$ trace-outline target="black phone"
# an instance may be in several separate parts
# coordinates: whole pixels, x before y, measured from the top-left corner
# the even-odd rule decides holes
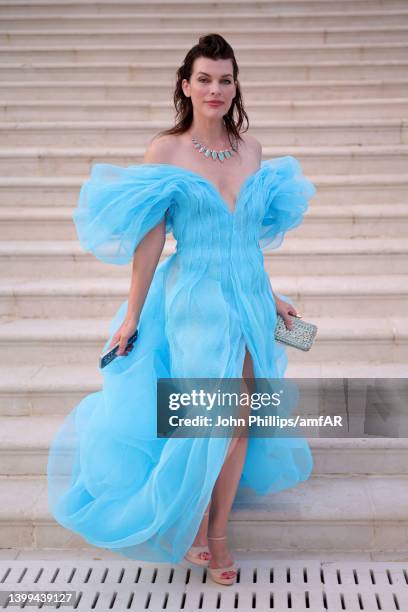
[[[107,350],[105,353],[101,354],[100,358],[100,362],[99,364],[101,369],[103,368],[111,362],[118,356],[117,351],[119,347],[119,342],[112,347],[112,348]],[[134,334],[129,338],[127,344],[126,349],[135,341],[138,335],[138,330],[136,330]],[[125,355],[120,355],[123,356]]]

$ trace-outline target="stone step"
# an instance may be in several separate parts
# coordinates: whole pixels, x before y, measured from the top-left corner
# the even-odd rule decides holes
[[[110,27],[99,31],[88,28],[56,29],[45,29],[35,31],[28,29],[22,29],[11,31],[3,27],[0,31],[0,45],[19,46],[42,46],[46,44],[62,44],[79,45],[83,43],[92,44],[125,44],[132,44],[137,40],[139,44],[155,45],[160,43],[184,45],[186,49],[195,44],[203,32],[201,28],[187,27],[175,27],[162,29],[158,27],[126,27],[114,30]],[[257,44],[310,44],[329,43],[405,42],[407,38],[408,26],[404,24],[388,25],[377,24],[365,26],[364,25],[336,27],[334,18],[330,27],[323,26],[295,27],[273,27],[269,26],[235,27],[226,26],[221,28],[221,33],[233,47],[238,45],[249,44],[256,40]]]
[[[35,319],[31,318],[15,319],[9,318],[0,320],[0,353],[3,363],[7,363],[7,368],[34,363],[44,365],[86,364],[92,363],[97,366],[100,354],[109,335],[110,318],[87,318],[67,319],[62,323],[61,319]],[[312,318],[318,329],[318,335],[311,351],[301,351],[291,347],[287,348],[293,362],[307,363],[311,357],[316,361],[364,361],[376,363],[402,363],[408,359],[408,318],[396,316],[392,313],[388,313],[381,318],[375,317],[356,318],[336,316],[332,313],[326,312],[326,316]]]
[[[339,360],[330,362],[315,362],[311,361],[301,364],[289,359],[289,361],[285,376],[295,378],[337,378],[341,377],[352,378],[365,378],[369,379],[376,378],[406,378],[407,364],[402,362],[400,363],[375,362],[359,361],[352,362]]]
[[[388,207],[392,207],[393,211],[398,209],[407,200],[408,186],[408,174],[380,174],[366,175],[322,175],[310,176],[316,187],[317,192],[310,205],[310,210],[323,206],[327,209],[334,206],[340,213],[343,208],[358,205],[374,206],[380,216],[379,207],[383,208],[386,201]],[[8,176],[0,177],[0,207],[10,208],[27,207],[49,208],[49,213],[59,207],[75,207],[81,186],[89,176],[89,166],[82,176],[67,176],[63,174],[56,176]]]
[[[10,99],[24,101],[72,101],[76,102],[84,100],[130,102],[141,101],[147,105],[153,100],[168,103],[174,93],[171,83],[161,81],[156,82],[140,79],[136,82],[111,82],[102,78],[99,80],[93,79],[87,82],[75,79],[62,81],[46,80],[31,82],[21,78],[21,80],[0,80],[0,100]],[[332,79],[318,80],[309,77],[304,80],[298,79],[294,81],[281,80],[245,82],[245,102],[255,102],[262,100],[268,103],[280,100],[289,100],[293,102],[300,100],[317,101],[331,100],[336,101],[353,98],[357,100],[371,97],[374,100],[408,97],[408,80],[401,77],[395,80],[389,76],[384,80],[377,77],[370,79]]]
[[[122,121],[132,121],[137,117],[139,121],[154,121],[166,122],[169,126],[173,119],[173,110],[169,102],[128,101],[74,100],[68,102],[60,100],[50,101],[26,101],[15,99],[0,102],[0,121],[20,122],[43,121],[114,121],[119,115]],[[256,116],[258,121],[272,120],[279,121],[302,121],[313,120],[338,121],[340,116],[343,120],[375,119],[379,120],[403,117],[408,105],[408,98],[380,98],[376,99],[365,98],[361,99],[289,101],[291,100],[267,101],[253,101],[246,104],[246,110],[250,116]]]
[[[355,146],[289,146],[268,146],[263,148],[263,159],[268,159],[286,155],[295,155],[302,166],[303,172],[309,176],[321,174],[324,167],[324,175],[376,174],[388,175],[386,174],[406,173],[408,166],[408,145],[367,145],[363,147]],[[22,174],[27,178],[31,175],[36,177],[55,176],[86,175],[93,163],[110,163],[118,165],[131,165],[143,163],[144,147],[123,148],[113,147],[109,148],[99,147],[66,148],[48,147],[14,147],[0,149],[0,175],[11,177],[17,177]]]
[[[33,61],[38,62],[49,61],[51,57],[54,62],[77,62],[126,61],[133,57],[137,56],[140,61],[161,61],[165,55],[167,61],[181,62],[187,49],[181,45],[137,45],[133,44],[99,45],[80,44],[72,45],[46,45],[29,47],[25,45],[0,46],[0,63]],[[302,61],[313,62],[319,60],[323,57],[327,60],[336,61],[378,60],[405,60],[407,56],[407,44],[403,42],[377,42],[360,44],[356,41],[351,43],[317,44],[300,45],[290,44],[236,45],[234,50],[239,62],[258,61],[265,57],[273,57],[274,61]]]
[[[336,476],[313,476],[307,481],[289,489],[260,497],[239,493],[235,499],[229,523],[230,543],[232,548],[242,548],[254,550],[331,550],[386,552],[406,551],[405,539],[400,536],[408,527],[407,476],[352,476],[343,478]],[[0,479],[0,539],[4,548],[23,548],[30,549],[53,548],[66,548],[75,549],[86,546],[84,540],[57,524],[48,510],[47,483],[44,477],[7,477]]]
[[[285,0],[259,0],[255,3],[250,0],[226,0],[218,1],[210,0],[190,1],[175,1],[149,0],[149,5],[155,13],[166,14],[185,14],[187,7],[190,14],[201,14],[205,9],[213,14],[222,14],[227,11],[232,15],[251,12],[255,14],[267,15],[278,13],[308,14],[320,11],[338,13],[339,7],[337,0],[293,0],[289,3]],[[110,15],[115,16],[124,14],[143,15],[146,10],[145,3],[126,0],[96,3],[82,0],[78,2],[61,0],[57,3],[44,4],[43,2],[11,1],[3,0],[0,4],[0,15],[9,17],[42,16],[46,17],[65,14],[76,15]],[[342,0],[342,14],[355,11],[402,10],[406,9],[406,0],[377,0]]]
[[[172,77],[178,68],[177,63],[160,61],[154,62],[65,62],[12,62],[0,64],[0,80],[5,81],[30,82],[35,83],[39,81],[50,80],[62,82],[73,79],[82,81],[105,80],[115,83],[129,83],[144,80],[160,81],[170,87],[172,83]],[[262,80],[296,81],[309,79],[325,81],[329,79],[405,79],[408,68],[408,60],[358,60],[354,61],[276,62],[268,61],[240,62],[240,82],[244,91],[247,83]],[[4,44],[4,36],[0,32],[0,45]],[[101,35],[101,43],[107,36]],[[21,44],[33,44],[28,40]],[[408,37],[408,26],[404,34]],[[136,31],[132,36],[140,36]],[[14,34],[6,34],[12,39]],[[254,32],[252,36],[257,37],[258,33]],[[58,38],[66,38],[60,34]]]
[[[169,127],[169,122],[142,120],[129,121],[117,120],[105,121],[48,121],[0,122],[0,141],[6,143],[8,147],[57,147],[63,149],[69,147],[146,147],[154,134]],[[408,119],[370,119],[340,120],[331,120],[284,121],[256,120],[251,122],[251,133],[265,146],[272,142],[277,146],[298,146],[306,142],[314,146],[373,146],[408,145]]]
[[[199,21],[201,28],[206,30],[226,28],[249,29],[265,26],[278,29],[303,28],[340,28],[351,27],[367,28],[371,26],[408,26],[408,12],[405,8],[374,10],[356,10],[347,12],[339,11],[313,11],[299,14],[291,12],[281,11],[267,14],[263,13],[256,14],[251,10],[237,14],[231,13],[227,10],[214,14],[209,7],[203,7],[201,12],[190,12],[188,4],[185,12],[171,14],[154,10],[148,6],[144,14],[135,14],[131,12],[112,15],[94,14],[91,10],[88,14],[74,15],[69,12],[55,16],[34,15],[26,16],[2,16],[2,27],[10,32],[25,30],[26,31],[40,32],[44,30],[61,32],[74,29],[79,32],[85,30],[110,32],[123,31],[129,28],[158,29],[165,31],[169,29],[188,28],[195,19]]]
[[[67,414],[85,395],[98,391],[102,388],[102,378],[93,358],[88,364],[43,365],[39,364],[18,365],[0,370],[0,416],[39,416],[43,415],[54,416]],[[289,361],[285,376],[293,379],[304,378],[332,379],[345,378],[364,378],[370,380],[374,378],[406,378],[407,362],[393,363],[352,362],[348,360],[327,362],[308,361],[302,364],[293,360],[289,357]]]
[[[302,224],[297,230],[296,234],[297,238],[315,238],[332,235],[338,238],[387,238],[396,237],[400,238],[408,236],[408,198],[406,203],[384,204],[373,204],[325,205],[311,204]],[[48,240],[51,235],[54,240],[77,240],[76,229],[72,219],[74,208],[59,206],[53,207],[40,206],[36,207],[23,206],[17,207],[0,207],[0,240]]]
[[[323,277],[327,275],[351,275],[406,274],[408,262],[408,244],[406,239],[365,239],[357,238],[353,240],[330,238],[317,240],[308,238],[298,239],[294,236],[296,230],[292,230],[292,236],[286,238],[280,247],[265,253],[265,268],[271,276],[297,275],[302,269],[302,274],[311,275],[318,273]],[[23,241],[4,241],[0,243],[0,273],[3,277],[12,275],[16,280],[29,276],[34,279],[75,278],[87,276],[96,277],[129,276],[131,272],[131,263],[124,265],[107,264],[99,261],[93,255],[83,251],[78,241]],[[168,238],[159,260],[162,261],[175,253],[175,240]]]
[[[293,299],[299,312],[307,319],[323,316],[330,312],[341,317],[351,316],[356,319],[368,317],[376,317],[381,318],[384,312],[392,312],[394,316],[404,316],[408,310],[408,276],[403,274],[360,276],[309,276],[303,275],[288,277],[281,276],[269,277],[274,291]],[[113,316],[120,304],[128,298],[130,283],[130,278],[78,277],[34,280],[30,277],[18,279],[3,277],[0,286],[0,316],[22,318],[47,318],[64,319],[69,318]]]
[[[81,400],[83,396],[100,390],[102,386],[102,377],[93,358],[88,364],[44,365],[40,364],[16,365],[11,368],[1,368],[0,373],[0,416],[37,416],[46,415],[50,417],[67,414]],[[392,369],[398,372],[399,368]]]
[[[341,570],[345,569],[361,571],[367,568],[385,572],[389,570],[398,572],[403,571],[407,556],[406,551],[386,553],[366,552],[357,551],[353,552],[332,550],[324,552],[308,548],[305,550],[281,551],[277,549],[256,551],[244,549],[237,542],[237,547],[234,546],[234,557],[243,572],[247,567],[258,570],[264,567],[269,571],[272,563],[274,568],[282,567],[282,577],[288,570],[288,559],[290,563],[289,570],[300,565],[309,572],[311,567],[316,567],[318,575],[323,562],[323,568],[330,567],[325,564],[341,563]],[[116,568],[118,576],[122,570],[132,572],[134,568],[131,561],[125,566],[122,561],[118,561],[115,553],[105,549],[90,546],[84,549],[44,548],[30,549],[9,548],[0,550],[0,570],[5,574],[10,568],[14,572],[28,570],[32,571],[31,585],[35,584],[35,577],[42,568],[42,576],[48,577],[55,569],[55,564],[58,560],[58,567],[69,567],[68,572],[77,569],[76,575],[79,580],[90,571],[109,568],[110,572]],[[383,604],[383,593],[388,599],[392,607],[394,599],[392,595],[392,584],[389,584],[390,590],[388,595],[385,589],[379,593]],[[282,606],[287,604],[287,590],[282,586]],[[82,596],[80,604],[84,604],[83,611],[87,612],[90,605]],[[93,585],[89,585],[89,602],[94,599]],[[150,563],[140,561],[138,567],[149,569]],[[185,561],[180,563],[183,568],[190,567],[189,562]],[[397,601],[401,602],[403,588],[398,594]],[[168,610],[168,599],[165,592],[161,596],[161,602],[165,596]],[[82,576],[77,573],[79,568],[84,568]],[[16,584],[16,591],[22,585]],[[200,589],[200,583],[197,583],[196,589]],[[358,599],[357,589],[354,601]],[[159,586],[159,591],[166,587]],[[109,593],[112,598],[113,589]],[[270,598],[268,592],[266,602]],[[117,582],[115,576],[112,582]],[[352,602],[349,598],[347,604]],[[336,595],[338,601],[340,596]],[[259,597],[257,603],[259,608]],[[306,561],[307,565],[302,565]]]
[[[320,477],[316,476],[292,489],[256,499],[249,493],[237,495],[234,502],[232,517],[237,518],[237,523],[231,523],[231,535],[251,547],[261,546],[266,533],[265,548],[282,545],[287,548],[336,549],[341,540],[345,550],[396,550],[400,547],[406,551],[406,541],[402,534],[405,528],[408,504],[407,489],[408,479],[404,476],[392,476]],[[285,530],[285,520],[291,523]],[[279,525],[269,523],[279,521]],[[269,546],[269,538],[274,541]],[[241,520],[247,522],[245,527]],[[292,516],[294,510],[297,516]]]
[[[359,438],[319,438],[309,437],[308,439],[314,458],[314,476],[333,475],[341,476],[354,475],[408,475],[408,438],[371,437]],[[50,443],[62,424],[63,416],[48,416],[0,417],[0,477],[31,476],[45,476],[47,472],[47,459]]]
[[[408,235],[408,198],[407,203],[367,204],[333,204],[319,205],[312,202],[302,224],[297,230],[296,238],[317,238],[332,235],[338,238],[380,238],[403,237]]]
[[[390,274],[390,266],[395,274],[406,274],[406,249],[408,245],[406,239],[366,238],[345,239],[335,238],[310,239],[306,238],[298,239],[293,229],[291,237],[284,240],[278,250],[273,250],[265,253],[265,270],[272,276],[280,276],[279,270],[285,270],[285,275],[297,275],[301,269],[303,274],[310,275],[318,273],[322,275],[383,275]]]

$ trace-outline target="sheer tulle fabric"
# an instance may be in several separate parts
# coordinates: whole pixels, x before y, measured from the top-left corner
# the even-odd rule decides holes
[[[175,562],[181,560],[194,539],[229,447],[229,438],[156,438],[156,384],[158,378],[240,378],[246,346],[251,353],[256,378],[283,378],[287,363],[286,348],[274,340],[276,310],[269,279],[264,269],[262,251],[279,246],[286,231],[300,224],[315,187],[302,175],[298,160],[288,156],[262,162],[261,168],[243,182],[233,215],[213,184],[196,173],[168,164],[144,164],[123,168],[107,164],[95,164],[89,180],[82,187],[74,219],[81,245],[104,263],[128,264],[140,240],[164,217],[167,232],[172,231],[177,242],[177,251],[157,266],[139,321],[139,336],[130,355],[118,358],[102,370],[103,389],[85,397],[65,418],[51,445],[48,461],[48,496],[51,513],[61,525],[81,535],[88,542],[137,560]],[[276,437],[250,439],[238,491],[252,499],[298,485],[310,476],[313,465],[311,451],[305,439]],[[105,349],[126,315],[127,300],[120,305],[108,328]]]

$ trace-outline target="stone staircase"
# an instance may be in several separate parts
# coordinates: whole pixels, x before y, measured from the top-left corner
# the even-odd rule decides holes
[[[87,543],[57,525],[48,512],[45,474],[48,446],[62,419],[84,395],[101,388],[97,361],[111,317],[129,292],[130,268],[103,264],[80,249],[71,217],[79,191],[93,163],[104,161],[124,165],[142,162],[145,145],[153,134],[174,122],[171,101],[175,70],[189,47],[205,32],[218,31],[234,46],[240,68],[240,79],[253,134],[263,142],[264,158],[294,154],[318,189],[302,227],[289,234],[281,248],[264,258],[274,289],[292,298],[306,320],[314,321],[320,329],[311,354],[290,350],[288,376],[325,378],[352,377],[407,377],[408,345],[408,35],[408,2],[404,0],[343,0],[341,6],[333,0],[182,1],[64,1],[48,4],[34,0],[0,1],[0,356],[0,548],[79,549]],[[252,550],[338,552],[365,551],[374,558],[406,558],[408,517],[408,441],[402,438],[335,438],[309,439],[316,463],[312,478],[298,487],[256,500],[243,494],[236,497],[230,523],[232,546]],[[168,237],[162,259],[174,251],[174,241]]]

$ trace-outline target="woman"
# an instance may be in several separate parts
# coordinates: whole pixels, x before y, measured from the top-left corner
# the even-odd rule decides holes
[[[302,438],[197,437],[193,438],[156,437],[156,384],[158,378],[281,378],[288,363],[284,347],[273,340],[277,313],[281,314],[288,328],[292,328],[291,316],[299,316],[293,304],[272,291],[263,263],[262,251],[279,246],[286,231],[298,225],[315,188],[302,174],[297,160],[290,155],[262,162],[261,144],[241,129],[246,116],[238,80],[238,68],[232,48],[219,34],[203,36],[187,54],[179,72],[174,97],[177,114],[175,127],[154,137],[146,151],[143,164],[122,168],[107,164],[95,164],[90,180],[83,185],[74,219],[82,247],[104,262],[122,264],[134,260],[129,296],[114,316],[105,350],[119,342],[118,358],[103,369],[104,390],[86,396],[65,420],[50,449],[48,468],[49,503],[56,520],[94,544],[143,561],[178,561],[184,557],[199,565],[207,565],[212,579],[221,584],[234,584],[236,571],[226,537],[228,518],[238,486],[249,487],[253,494],[263,495],[293,486],[309,477],[312,467],[310,448]],[[172,230],[177,242],[177,251],[157,267],[168,231]],[[127,342],[137,328],[139,334],[134,345]]]

